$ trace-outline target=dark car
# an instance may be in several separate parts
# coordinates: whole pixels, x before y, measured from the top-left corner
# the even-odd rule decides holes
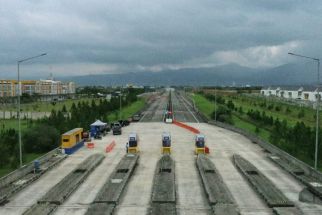
[[[122,133],[122,126],[119,122],[115,122],[114,124],[113,122],[112,132],[113,130],[113,135],[121,135]]]
[[[130,122],[129,120],[119,120],[119,123],[123,126],[121,127],[127,126],[131,123]]]

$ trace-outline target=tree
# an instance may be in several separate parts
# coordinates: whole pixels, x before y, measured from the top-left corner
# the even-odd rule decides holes
[[[232,110],[236,109],[235,108],[235,105],[234,104],[230,99],[227,104],[227,107]]]
[[[232,116],[231,115],[231,110],[226,107],[227,106],[219,105],[217,110],[213,112],[211,118],[214,119],[216,118],[218,121],[223,122],[230,124],[233,124]]]
[[[18,147],[18,135],[15,129],[9,129],[1,132],[0,137],[0,148],[1,146],[0,155],[0,166],[9,166],[16,167],[19,161],[18,156],[19,152]]]
[[[47,152],[59,146],[60,134],[59,132],[55,127],[44,124],[39,124],[39,125],[29,128],[25,133],[23,137],[24,147],[27,153],[42,153]]]

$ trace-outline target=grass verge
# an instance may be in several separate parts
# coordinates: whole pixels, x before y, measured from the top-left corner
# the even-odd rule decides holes
[[[124,119],[126,119],[130,117],[134,114],[142,109],[145,105],[145,100],[141,98],[140,99],[126,107],[122,108],[121,114],[121,118]],[[119,118],[119,111],[116,111],[112,113],[108,116],[108,121],[110,122],[117,121]]]
[[[208,100],[203,96],[198,94],[193,94],[192,97],[194,101],[196,106],[197,106],[198,110],[205,114],[210,120],[211,116],[211,115],[215,109],[215,104],[212,102]]]

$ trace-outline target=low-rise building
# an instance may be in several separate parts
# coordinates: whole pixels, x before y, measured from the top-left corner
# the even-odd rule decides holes
[[[42,95],[56,95],[71,94],[75,94],[76,90],[76,87],[74,82],[68,82],[64,83],[60,81],[50,80],[38,80],[40,81],[32,80],[21,80],[20,83],[21,90],[21,94],[25,93],[31,95],[35,94]],[[18,81],[16,80],[0,80],[0,97],[14,97],[18,95],[19,90],[18,85]]]
[[[288,99],[293,99],[307,101],[315,102],[317,100],[318,96],[318,88],[313,86],[288,86],[278,87],[274,86],[276,87],[270,87],[262,88],[260,93],[264,96],[273,96]],[[322,95],[321,89],[319,91],[320,99]]]

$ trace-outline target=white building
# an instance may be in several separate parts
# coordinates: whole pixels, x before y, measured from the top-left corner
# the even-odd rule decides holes
[[[317,87],[311,86],[285,86],[281,87],[271,87],[263,88],[260,93],[264,96],[273,96],[288,99],[292,99],[308,101],[314,102],[317,100],[318,96],[317,91]],[[319,91],[320,97],[321,99],[322,94],[321,89]]]

